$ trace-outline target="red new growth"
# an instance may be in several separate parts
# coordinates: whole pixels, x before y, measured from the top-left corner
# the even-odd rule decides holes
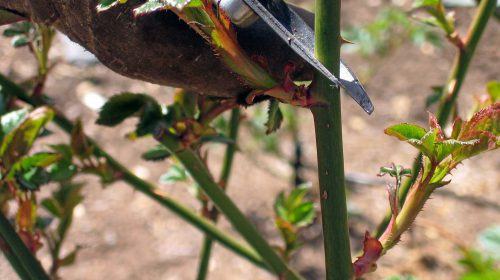
[[[356,278],[360,278],[364,274],[375,271],[376,267],[377,267],[376,262],[379,258],[382,252],[383,247],[381,243],[376,239],[372,237],[368,231],[365,234],[363,250],[363,255],[357,258],[353,265],[354,270]]]

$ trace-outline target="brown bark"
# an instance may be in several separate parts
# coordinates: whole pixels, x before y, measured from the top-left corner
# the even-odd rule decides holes
[[[179,87],[211,96],[230,97],[247,92],[251,89],[242,83],[217,57],[209,45],[174,14],[163,11],[136,18],[132,13],[132,9],[145,1],[137,0],[129,0],[127,4],[117,6],[99,14],[96,10],[97,0],[0,0],[0,8],[16,13],[37,22],[50,24],[95,55],[105,65],[114,71],[125,76],[158,84]],[[242,47],[252,56],[256,55],[265,57],[271,71],[276,78],[280,79],[285,62],[292,61],[298,66],[298,74],[310,76],[311,69],[305,69],[305,63],[294,55],[287,46],[267,29],[263,25],[261,29],[245,30],[238,30],[238,39]],[[312,17],[310,13],[300,10],[301,13],[311,21]]]

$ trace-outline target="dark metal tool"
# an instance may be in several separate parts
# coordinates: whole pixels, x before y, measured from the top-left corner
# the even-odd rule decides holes
[[[259,18],[265,22],[277,35],[289,45],[292,50],[320,73],[327,78],[336,86],[340,86],[345,89],[350,96],[369,114],[373,113],[374,108],[372,103],[365,90],[353,72],[341,61],[339,78],[335,77],[324,65],[315,58],[314,53],[314,32],[298,14],[294,11],[284,2],[280,0],[267,0],[265,6],[257,0],[214,0],[214,3],[218,5],[230,18],[235,25],[241,28],[247,28],[254,24]]]

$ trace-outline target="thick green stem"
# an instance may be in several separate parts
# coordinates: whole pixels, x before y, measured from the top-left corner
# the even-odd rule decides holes
[[[5,248],[6,249],[2,249],[4,255],[14,270],[21,280],[30,280],[30,277],[28,271],[26,271],[19,259],[10,251]],[[2,242],[1,239],[0,242]]]
[[[446,86],[443,87],[443,92],[439,107],[437,111],[437,117],[439,124],[443,127],[447,124],[454,107],[469,68],[470,63],[487,24],[488,21],[495,10],[496,0],[485,0],[480,3],[469,29],[465,40],[463,49],[459,49],[455,57]],[[411,187],[415,181],[421,168],[421,154],[419,154],[413,164],[412,173],[412,177],[407,179],[401,186],[399,195],[401,205],[405,200]],[[391,213],[389,210],[378,228],[377,233],[377,237],[383,233],[390,220]]]
[[[212,223],[198,215],[178,202],[161,192],[154,186],[148,182],[141,179],[134,174],[99,147],[93,139],[87,137],[87,141],[93,144],[94,150],[96,156],[103,157],[107,160],[108,164],[116,171],[121,174],[120,178],[132,187],[148,196],[176,214],[180,217],[229,249],[243,257],[258,266],[270,271],[270,269],[262,260],[254,250],[242,244],[221,231]],[[32,99],[17,85],[0,74],[0,84],[5,92],[12,95],[33,106],[46,105]],[[68,134],[73,130],[74,124],[58,111],[54,119],[55,123]]]
[[[326,101],[327,106],[313,106],[311,110],[314,118],[316,137],[320,191],[325,252],[326,274],[326,280],[346,280],[351,279],[353,274],[351,261],[347,215],[343,153],[340,93],[339,87],[332,87],[331,82],[318,74],[315,79],[316,87],[314,93],[320,99]],[[316,48],[316,57],[338,77],[339,71],[341,36],[340,38],[340,0],[317,0],[316,5],[315,16]]]
[[[227,133],[228,138],[234,142],[227,145],[224,157],[223,165],[220,177],[219,183],[224,190],[227,188],[228,184],[229,177],[231,173],[232,165],[234,157],[236,150],[237,137],[239,128],[240,120],[240,108],[232,109],[229,125],[229,129]],[[197,279],[201,280],[205,279],[207,275],[211,252],[213,241],[213,239],[208,236],[205,236],[204,239],[200,256],[201,256],[200,262],[198,270],[198,274]],[[216,208],[210,210],[212,215],[213,223],[217,222],[218,216],[218,212]]]
[[[21,271],[19,275],[22,279],[39,280],[48,280],[50,279],[39,262],[32,254],[20,238],[5,216],[0,212],[0,237],[5,243],[6,248],[2,249],[6,255],[10,255],[8,259],[14,267],[16,272]]]
[[[215,181],[212,177],[209,171],[201,159],[197,156],[195,152],[189,148],[183,148],[175,136],[166,131],[161,131],[155,135],[156,139],[166,147],[184,166],[189,172],[192,177],[204,192],[212,201],[219,210],[223,213],[233,226],[241,235],[258,253],[277,275],[286,279],[301,279],[301,277],[292,271],[260,234],[251,223],[234,203],[225,193]]]

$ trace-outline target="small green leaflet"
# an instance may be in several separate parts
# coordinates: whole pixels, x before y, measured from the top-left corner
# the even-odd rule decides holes
[[[134,9],[134,13],[136,16],[154,12],[155,11],[163,9],[173,8],[181,10],[187,7],[192,8],[198,8],[203,6],[203,2],[200,0],[149,0],[137,8]]]
[[[139,116],[139,122],[136,129],[137,136],[143,136],[152,132],[162,117],[162,110],[160,105],[151,97],[145,94],[137,94],[125,92],[111,97],[107,103],[102,108],[99,114],[99,117],[96,123],[101,125],[110,126],[114,126],[120,123],[129,117],[135,116]]]
[[[404,124],[398,124],[385,129],[385,133],[391,136],[395,136],[396,137],[400,140],[407,141],[405,140],[415,139],[419,140],[423,138],[426,133],[427,133],[425,129],[417,125],[402,123]]]
[[[279,107],[279,102],[275,99],[270,101],[268,109],[268,119],[265,125],[266,127],[266,134],[269,134],[278,130],[280,127],[282,123],[283,119],[283,115]]]
[[[413,7],[415,8],[419,8],[432,6],[436,6],[440,4],[441,0],[416,0],[414,1],[413,2]]]
[[[158,145],[154,147],[143,153],[141,157],[145,160],[150,161],[160,161],[165,159],[172,155],[171,154],[163,145]]]
[[[149,13],[168,7],[168,5],[164,3],[162,2],[164,1],[154,0],[149,0],[149,1],[134,9],[134,13],[136,16],[145,14]]]
[[[184,169],[184,167],[177,165],[173,165],[166,173],[160,176],[160,182],[168,185],[173,184],[177,182],[184,182],[188,181],[190,177],[189,176],[188,172]]]

